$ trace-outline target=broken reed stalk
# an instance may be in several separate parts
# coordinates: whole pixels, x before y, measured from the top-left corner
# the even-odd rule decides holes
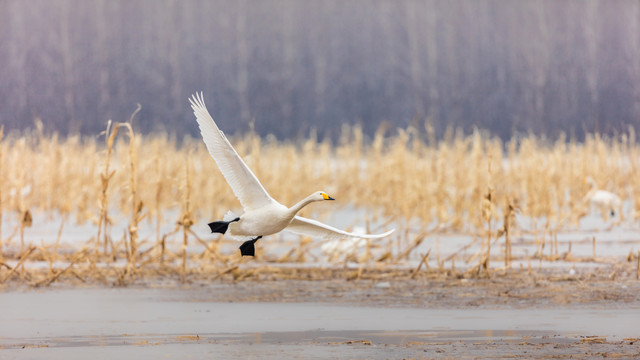
[[[487,273],[489,273],[490,259],[491,248],[492,232],[492,218],[493,214],[492,193],[492,189],[488,187],[486,195],[484,196],[482,210],[482,215],[485,220],[487,224],[487,233],[486,246],[483,246],[483,253],[480,257],[480,264],[482,264]]]
[[[408,259],[411,252],[419,246],[426,238],[428,234],[428,231],[424,231],[415,237],[413,244],[406,249],[400,254],[399,254],[397,258],[398,260],[403,259]],[[367,242],[368,247],[369,246],[369,242]]]
[[[425,266],[428,270],[428,265],[427,260],[430,254],[431,250],[430,248],[425,255],[424,254],[418,266],[417,267],[412,273],[410,277],[413,279],[416,276],[420,269],[423,264],[425,264]]]
[[[26,252],[22,253],[20,259],[16,265],[16,266],[12,268],[8,274],[0,281],[0,283],[5,283],[7,279],[9,279],[15,271],[19,268],[25,269],[23,267],[24,263],[26,260],[36,248],[35,246],[30,246],[28,250]]]
[[[58,255],[58,250],[61,239],[62,233],[64,226],[65,222],[65,218],[63,216],[61,222],[57,235],[56,242],[54,246],[54,254]]]
[[[43,286],[48,286],[52,283],[56,281],[59,277],[68,271],[77,263],[86,257],[86,250],[81,250],[79,254],[77,254],[71,259],[69,264],[66,268],[51,275],[47,278],[34,284],[35,287]],[[80,280],[84,280],[81,277]]]
[[[480,261],[486,272],[489,276],[490,258],[491,251],[492,229],[492,221],[494,209],[493,208],[493,193],[491,177],[492,177],[492,154],[488,154],[488,163],[487,174],[488,178],[487,191],[482,203],[482,215],[485,220],[487,224],[487,235],[486,254],[480,257]]]
[[[94,265],[97,263],[101,239],[101,236],[104,236],[103,247],[104,254],[107,254],[108,237],[108,226],[109,222],[108,211],[109,201],[107,194],[110,182],[115,173],[115,170],[110,170],[110,160],[116,135],[120,126],[118,123],[112,128],[112,123],[109,119],[105,133],[105,141],[107,149],[104,172],[100,174],[101,184],[101,190],[99,198],[99,210],[98,231],[96,239],[96,246],[94,256]]]
[[[57,234],[56,243],[54,244],[54,248],[53,252],[47,252],[49,265],[49,273],[51,274],[53,271],[53,263],[58,257],[59,256],[58,251],[59,246],[63,229],[64,225],[65,218],[63,217]],[[40,252],[44,252],[42,248]]]
[[[596,255],[596,240],[595,236],[593,236],[592,241],[592,248],[593,258],[595,261]]]
[[[20,240],[21,240],[20,251],[21,255],[24,251],[24,229],[31,226],[32,224],[32,216],[28,208],[23,214],[22,216],[20,228]],[[24,264],[22,264],[21,267],[21,279],[24,279]]]
[[[193,220],[191,219],[190,198],[191,191],[190,174],[190,158],[193,154],[193,151],[189,151],[187,154],[185,168],[185,179],[183,195],[183,211],[181,217],[180,224],[183,229],[183,237],[181,277],[183,285],[186,280],[186,253],[188,241],[188,236]]]
[[[540,246],[538,251],[537,254],[539,262],[538,271],[542,270],[541,269],[542,262],[544,257],[544,249],[546,245],[546,244],[547,227],[545,225],[545,231],[544,229],[541,237]]]
[[[129,257],[128,272],[131,276],[135,276],[138,248],[137,250],[138,230],[138,226],[141,220],[143,220],[146,214],[142,214],[143,206],[144,206],[142,201],[138,199],[137,189],[136,168],[135,145],[135,135],[130,123],[123,123],[120,126],[124,127],[128,130],[129,142],[130,188],[131,192],[131,204],[132,208],[131,221],[129,227],[129,244],[131,257]],[[139,106],[132,116],[132,117],[140,110]]]
[[[161,196],[163,189],[163,180],[162,171],[160,166],[160,162],[159,147],[157,141],[154,144],[154,165],[157,176],[156,183],[156,189],[154,199],[155,203],[154,204],[156,219],[156,245],[159,249],[160,262],[163,266],[164,258],[164,254],[165,246],[164,237],[161,237],[160,232],[160,227],[162,219],[161,200]]]
[[[507,202],[506,209],[503,220],[503,230],[505,237],[505,270],[510,268],[511,264],[512,256],[511,231],[511,222],[515,215],[516,207],[511,199],[507,198]]]
[[[439,249],[439,240],[437,237],[435,241],[436,253],[436,263],[438,266],[440,271],[443,271],[444,265],[442,261],[441,261]]]
[[[510,267],[511,259],[511,242],[509,230],[508,220],[506,214],[505,217],[505,222],[504,226],[505,234],[505,260],[504,258],[505,265],[505,269],[507,269]]]

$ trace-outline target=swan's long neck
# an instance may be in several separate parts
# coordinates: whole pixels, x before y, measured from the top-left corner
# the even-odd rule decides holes
[[[289,210],[292,214],[292,216],[294,216],[304,207],[312,202],[316,201],[313,197],[313,195],[311,195],[297,203],[289,208]]]

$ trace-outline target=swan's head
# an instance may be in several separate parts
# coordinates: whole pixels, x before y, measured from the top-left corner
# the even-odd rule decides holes
[[[584,179],[584,183],[587,184],[593,188],[597,187],[596,186],[596,182],[595,181],[592,177],[588,176]]]
[[[322,191],[317,191],[312,195],[314,200],[318,201],[331,200],[335,200],[335,199],[328,195],[326,192]]]

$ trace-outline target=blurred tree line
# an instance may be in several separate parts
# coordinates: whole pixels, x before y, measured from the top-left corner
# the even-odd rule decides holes
[[[394,126],[428,122],[440,137],[448,126],[469,131],[478,126],[506,139],[522,131],[556,137],[561,131],[579,139],[587,132],[616,133],[638,125],[640,117],[640,1],[573,0],[517,1],[486,0],[468,1],[367,1],[361,0],[317,1],[283,0],[242,1],[202,0],[175,1],[147,0],[0,0],[0,122],[8,129],[31,127],[35,119],[41,119],[47,131],[99,133],[109,119],[125,121],[140,102],[142,110],[135,122],[137,130],[196,134],[196,125],[186,99],[194,92],[203,90],[210,110],[226,132],[246,131],[253,121],[259,134],[273,133],[280,138],[306,136],[314,128],[320,136],[337,136],[343,123],[360,123],[369,135],[385,120]]]

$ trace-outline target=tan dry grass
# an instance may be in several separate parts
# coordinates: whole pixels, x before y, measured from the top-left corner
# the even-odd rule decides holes
[[[554,142],[531,136],[514,139],[506,143],[478,132],[468,136],[448,134],[442,142],[422,140],[429,136],[412,127],[389,135],[383,127],[369,140],[358,126],[344,129],[339,143],[319,142],[313,137],[296,143],[275,141],[272,137],[262,138],[252,132],[231,141],[273,196],[289,206],[315,189],[324,189],[343,202],[370,209],[372,222],[394,222],[401,227],[394,237],[398,256],[394,259],[390,251],[378,260],[388,262],[404,258],[430,233],[446,231],[463,233],[485,240],[482,253],[472,257],[488,270],[491,243],[505,237],[505,269],[511,265],[509,238],[519,231],[511,221],[516,214],[540,220],[533,230],[540,237],[538,255],[542,260],[545,241],[551,240],[549,258],[559,259],[552,240],[554,235],[577,222],[588,210],[583,198],[589,189],[583,180],[590,175],[600,186],[634,202],[633,218],[638,217],[638,163],[640,152],[633,131],[614,139],[591,135],[582,144],[562,139]],[[0,211],[20,226],[13,232],[23,232],[30,209],[82,223],[91,222],[97,227],[95,237],[86,239],[95,243],[93,266],[99,261],[127,259],[127,270],[118,275],[120,279],[144,267],[151,267],[160,272],[180,258],[182,279],[187,275],[186,261],[213,260],[224,272],[233,258],[219,253],[216,242],[204,242],[190,230],[191,225],[221,218],[228,209],[239,209],[239,204],[210,157],[200,139],[185,138],[181,143],[165,135],[135,136],[129,124],[125,123],[106,130],[103,143],[99,138],[72,136],[62,139],[56,135],[44,136],[39,128],[33,131],[5,136],[0,143]],[[197,258],[189,259],[185,250],[179,255],[169,253],[164,245],[181,230],[184,248],[191,236],[207,248]],[[139,249],[136,231],[141,221],[155,222],[156,242]],[[111,234],[109,224],[114,221],[125,221],[130,218],[128,235],[117,241],[120,234]],[[278,261],[305,261],[302,241],[300,246]],[[176,223],[176,230],[168,234],[160,234],[160,224],[167,221]],[[65,257],[73,264],[84,262],[77,249]],[[422,228],[409,230],[409,219],[418,219]],[[319,206],[313,209],[319,217],[331,208]],[[24,259],[25,251],[23,247],[13,258]],[[128,136],[118,135],[118,128],[126,128]],[[372,262],[368,254],[363,261]]]

